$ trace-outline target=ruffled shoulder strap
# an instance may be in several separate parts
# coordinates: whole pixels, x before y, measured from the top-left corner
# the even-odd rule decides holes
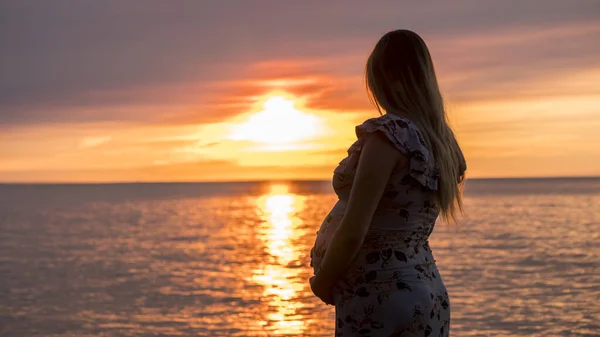
[[[356,126],[356,134],[359,139],[368,133],[379,132],[385,136],[397,149],[410,158],[409,169],[409,174],[422,185],[432,190],[438,190],[439,173],[432,161],[430,154],[423,137],[417,126],[408,119],[387,113],[379,117],[366,120],[363,124]]]

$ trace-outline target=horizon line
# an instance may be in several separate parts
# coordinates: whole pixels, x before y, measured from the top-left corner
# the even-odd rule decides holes
[[[0,185],[115,185],[138,184],[222,184],[245,183],[282,183],[286,182],[291,183],[329,182],[331,182],[331,179],[258,179],[254,180],[233,180],[211,181],[125,181],[111,181],[89,182],[80,182],[76,181],[72,182],[67,181],[29,182],[4,182],[0,181]],[[467,178],[465,180],[540,180],[581,179],[600,179],[600,176],[535,176],[531,177],[489,177]]]

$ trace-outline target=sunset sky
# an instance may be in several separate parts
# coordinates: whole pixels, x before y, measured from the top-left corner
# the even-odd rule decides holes
[[[306,1],[30,1],[0,1],[0,182],[214,181],[272,179],[328,179],[354,138],[354,125],[379,114],[368,102],[362,77],[365,60],[380,36],[391,29],[406,28],[420,33],[430,47],[452,124],[468,160],[468,177],[600,176],[600,1],[561,0],[517,1]]]

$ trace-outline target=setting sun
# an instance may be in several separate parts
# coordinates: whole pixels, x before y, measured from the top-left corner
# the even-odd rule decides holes
[[[230,138],[234,140],[245,140],[265,144],[288,144],[310,139],[320,134],[322,127],[322,123],[319,117],[299,110],[295,108],[295,101],[281,96],[273,96],[266,101],[263,105],[264,109],[250,116],[245,123],[236,126]]]

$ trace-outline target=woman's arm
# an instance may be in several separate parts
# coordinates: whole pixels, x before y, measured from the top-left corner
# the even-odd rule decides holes
[[[356,173],[345,213],[336,231],[328,248],[318,273],[311,281],[311,285],[315,294],[327,303],[332,304],[331,293],[331,288],[347,269],[352,262],[363,242],[370,225],[372,218],[394,168],[399,165],[404,166],[408,165],[408,158],[397,150],[383,135],[376,133],[367,135],[360,156]]]

